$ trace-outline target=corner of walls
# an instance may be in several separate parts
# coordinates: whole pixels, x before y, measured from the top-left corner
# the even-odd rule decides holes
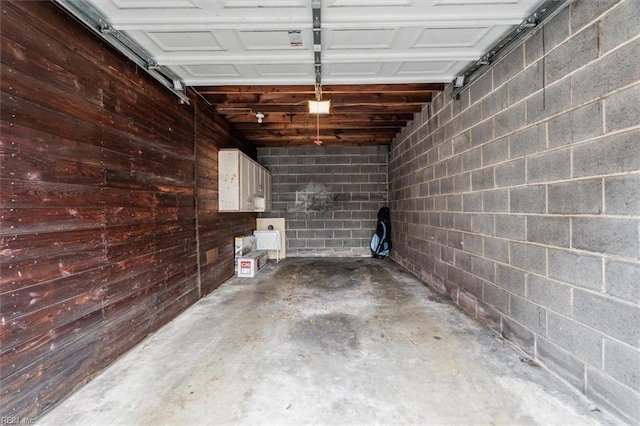
[[[256,227],[256,213],[220,213],[218,206],[218,149],[223,148],[237,148],[251,156],[256,157],[256,149],[248,143],[220,116],[199,96],[193,100],[196,105],[194,119],[194,135],[196,170],[195,169],[196,195],[195,199],[196,210],[200,296],[205,296],[234,275],[235,259],[234,237],[253,234]]]
[[[375,230],[378,209],[387,204],[388,196],[387,173],[387,146],[381,146],[325,147],[258,148],[258,161],[272,173],[273,210],[261,216],[286,218],[287,257],[322,256],[370,256],[369,242]]]
[[[394,234],[393,259],[487,326],[508,339],[605,410],[631,423],[640,422],[640,387],[640,294],[637,283],[640,278],[640,143],[640,67],[639,1],[626,0],[603,2],[573,1],[497,62],[453,99],[451,84],[393,141],[389,158],[389,186]]]

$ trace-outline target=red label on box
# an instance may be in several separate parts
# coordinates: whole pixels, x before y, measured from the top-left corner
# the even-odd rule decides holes
[[[242,269],[247,268],[251,268],[251,261],[243,261],[241,260],[240,264]]]

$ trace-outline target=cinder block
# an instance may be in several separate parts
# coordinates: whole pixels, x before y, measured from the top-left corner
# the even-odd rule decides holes
[[[551,83],[565,76],[598,57],[598,27],[596,23],[586,29],[575,35],[565,43],[549,53],[545,59],[546,82]]]
[[[437,179],[444,177],[447,173],[446,166],[446,162],[443,161],[438,163],[434,165],[433,170],[434,168],[434,177]]]
[[[509,313],[509,293],[503,289],[495,285],[488,282],[483,282],[483,290],[482,301],[489,305],[501,312],[507,314]]]
[[[553,118],[549,121],[548,128],[549,147],[557,147],[577,143],[603,134],[602,106],[600,101],[596,101],[566,113]]]
[[[592,64],[578,71],[572,76],[573,88],[572,98],[574,105],[579,105],[585,103],[590,100],[598,98],[611,93],[621,87],[624,87],[640,80],[640,68],[636,59],[640,56],[640,38],[631,42],[605,56],[603,56]]]
[[[500,137],[520,129],[525,125],[525,102],[520,102],[520,103],[513,105],[499,113],[494,117],[495,131],[495,137]]]
[[[463,171],[462,160],[462,156],[458,155],[451,158],[446,161],[446,171],[449,176],[457,174],[462,172]]]
[[[573,219],[573,226],[572,239],[573,247],[590,251],[610,254],[634,258],[638,258],[640,254],[640,249],[639,220],[635,219],[588,217],[587,218],[579,217]]]
[[[630,345],[637,347],[640,341],[640,327],[630,327],[629,324],[640,324],[640,309],[635,306],[579,289],[574,289],[573,312],[573,318],[578,321],[603,333]]]
[[[535,347],[535,334],[530,330],[507,317],[502,317],[502,336],[512,342],[526,353],[533,356]]]
[[[278,163],[278,159],[277,157],[265,156],[260,156],[260,154],[258,154],[258,163],[268,169],[272,166],[277,165]]]
[[[525,217],[516,215],[495,215],[495,236],[511,240],[524,241],[526,234]]]
[[[454,176],[454,192],[467,192],[471,190],[471,174],[469,173],[457,174],[459,175]]]
[[[481,101],[482,120],[488,118],[494,115],[508,106],[508,92],[507,85],[503,85],[505,86],[500,87],[492,92]]]
[[[635,131],[607,137],[574,147],[573,168],[574,176],[578,177],[604,174],[619,173],[629,171],[635,171],[640,169],[640,144],[637,142],[640,137],[640,131]]]
[[[461,124],[461,130],[469,129],[481,121],[481,105],[482,104],[478,103],[465,110],[461,113],[458,119]]]
[[[499,311],[493,307],[479,299],[476,302],[477,309],[476,314],[476,319],[490,329],[497,333],[501,333],[501,315]]]
[[[340,239],[325,239],[325,247],[328,248],[342,248],[343,246],[343,241]]]
[[[537,273],[545,276],[547,271],[546,250],[544,247],[537,246],[525,243],[514,242],[510,242],[510,263],[511,265],[528,271]]]
[[[309,239],[314,237],[314,232],[313,230],[305,229],[298,229],[297,232],[297,238],[300,239]]]
[[[548,187],[548,209],[549,213],[564,214],[601,214],[603,210],[602,203],[602,179],[589,179],[579,181],[551,184]]]
[[[601,26],[601,40],[600,45],[601,53],[605,53],[638,35],[638,16],[640,16],[640,2],[636,0],[626,0],[618,7],[612,10],[603,18]]]
[[[633,127],[640,125],[640,84],[609,96],[605,101],[606,119],[606,131],[611,132]]]
[[[621,0],[599,0],[597,1],[583,1],[573,2],[570,7],[570,12],[571,32],[576,33],[586,25],[589,24]]]
[[[533,154],[545,150],[547,145],[547,132],[545,124],[537,124],[539,125],[530,126],[509,136],[509,140],[510,158],[517,158]]]
[[[505,189],[499,189],[501,190],[484,191],[482,192],[483,204],[483,212],[505,212],[509,211],[509,191]]]
[[[544,40],[542,27],[540,26],[536,28],[531,36],[525,40],[524,44],[525,54],[525,66],[528,66],[537,61],[546,53],[546,42],[542,42]]]
[[[453,138],[452,142],[453,152],[454,154],[458,154],[464,152],[472,147],[471,140],[471,134],[470,130],[460,134]]]
[[[318,230],[314,231],[314,238],[321,239],[325,239],[334,237],[333,236],[333,230],[328,230],[324,229],[326,230]]]
[[[524,184],[526,179],[526,174],[525,159],[520,159],[496,165],[495,168],[495,183],[496,187],[506,187]]]
[[[441,161],[452,156],[453,154],[453,147],[452,142],[453,141],[449,140],[438,145],[438,157],[439,161]]]
[[[510,212],[515,213],[546,213],[546,189],[544,185],[532,185],[530,186],[512,188],[509,190],[510,194]]]
[[[462,201],[463,199],[461,194],[454,194],[450,195],[447,195],[447,210],[450,211],[461,211],[463,210],[463,206]]]
[[[509,248],[507,240],[490,237],[484,237],[483,240],[484,252],[484,256],[495,261],[505,263],[509,263]]]
[[[621,298],[635,303],[640,305],[640,263],[625,262],[612,259],[607,259],[605,267],[605,285],[607,293],[613,296]]]
[[[524,46],[521,44],[516,47],[506,56],[494,65],[494,87],[499,87],[521,71],[524,69]]]
[[[495,231],[495,222],[494,215],[490,214],[485,214],[481,215],[467,215],[470,219],[470,230],[477,234],[494,235]]]
[[[550,51],[567,39],[570,33],[569,28],[569,8],[567,7],[563,9],[547,23],[546,23],[542,29],[544,32],[544,47],[547,52]]]
[[[470,104],[472,105],[486,95],[492,91],[493,87],[492,70],[490,69],[483,75],[469,86],[470,100]]]
[[[288,239],[287,242],[287,255],[289,255],[289,250],[291,249],[302,248],[306,247],[306,240],[302,239]]]
[[[452,217],[454,218],[453,222],[453,226],[456,230],[467,231],[472,231],[472,219],[471,215],[467,214],[456,214]]]
[[[458,290],[458,299],[457,303],[464,311],[468,313],[474,317],[476,316],[476,299],[473,295],[469,294],[464,291]]]
[[[483,283],[481,279],[469,273],[458,268],[453,266],[449,266],[448,273],[448,280],[452,283],[458,286],[466,292],[474,296],[479,299],[482,295]]]
[[[462,154],[463,167],[465,171],[475,170],[480,167],[482,163],[482,159],[481,148],[477,148],[466,152]]]
[[[451,229],[446,230],[441,230],[447,235],[443,243],[438,242],[439,245],[447,246],[458,249],[461,249],[460,241],[462,241],[462,233],[458,231]],[[452,219],[450,219],[451,227],[453,224],[453,215],[446,215]],[[439,247],[437,252],[438,256],[440,259],[440,253],[441,249]],[[445,222],[445,220],[442,221]]]
[[[538,334],[545,335],[547,326],[547,311],[542,307],[532,303],[525,299],[516,295],[510,294],[510,318],[512,318],[520,324]]]
[[[468,233],[464,233],[462,239],[462,247],[465,251],[476,254],[482,255],[483,251],[482,244],[482,237],[478,235]]]
[[[566,179],[570,177],[571,173],[571,153],[569,148],[566,148],[543,153],[527,158],[527,182],[532,183],[545,182]]]
[[[543,366],[554,373],[558,375],[574,387],[584,393],[585,385],[585,367],[584,363],[566,352],[550,342],[542,338],[538,338],[536,344],[536,359],[540,361]]]
[[[518,102],[543,88],[543,69],[541,61],[530,66],[524,71],[508,82],[508,99],[510,105]]]
[[[502,162],[508,159],[509,151],[508,142],[508,138],[503,138],[498,140],[490,142],[482,146],[482,162],[483,166],[487,166]]]
[[[621,417],[629,424],[640,424],[640,410],[637,409],[640,407],[640,394],[636,391],[632,390],[594,368],[587,368],[587,383],[586,396],[607,411],[611,412]]]
[[[549,277],[558,280],[581,287],[599,291],[603,289],[602,258],[595,256],[591,256],[566,250],[552,249],[548,249],[548,265]]]
[[[604,371],[613,378],[633,389],[640,390],[640,350],[620,343],[610,339],[604,339]]]
[[[468,212],[482,212],[482,193],[478,192],[474,192],[470,193],[463,194],[463,211]]]
[[[452,265],[454,262],[454,254],[455,250],[452,248],[444,246],[440,246],[441,252],[441,260],[446,263]]]
[[[571,104],[571,84],[572,78],[568,77],[546,85],[543,90],[535,94],[526,100],[527,116],[526,124],[533,124],[570,108]]]
[[[527,277],[527,299],[552,311],[568,316],[571,312],[571,288],[567,285],[562,284],[537,275],[529,274]]]
[[[460,269],[467,272],[471,272],[471,263],[472,255],[456,249],[455,254],[455,266]]]
[[[367,243],[367,241],[363,241],[362,239],[357,239],[351,238],[353,239],[343,239],[343,247],[357,248],[362,247],[366,247]]]
[[[472,181],[472,190],[476,191],[494,188],[494,167],[486,167],[473,172],[471,177]]]
[[[489,141],[494,138],[494,132],[495,128],[494,119],[492,118],[481,122],[477,124],[471,128],[471,135],[472,145],[476,147]]]
[[[288,154],[288,148],[283,147],[281,148],[269,148],[269,155],[274,156],[280,157],[283,156],[287,156]]]
[[[478,257],[472,257],[472,273],[477,276],[487,281],[493,282],[495,279],[495,263],[490,260]]]
[[[498,264],[496,272],[496,284],[502,288],[512,293],[525,297],[525,274],[523,271],[504,265]]]
[[[542,244],[560,247],[569,247],[570,241],[570,219],[563,217],[539,216],[527,216],[527,241]],[[575,233],[574,238],[575,241]]]

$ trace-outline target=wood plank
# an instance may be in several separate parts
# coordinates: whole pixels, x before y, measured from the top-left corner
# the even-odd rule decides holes
[[[0,121],[2,160],[0,176],[3,227],[1,231],[3,260],[0,281],[0,312],[7,324],[1,328],[0,405],[23,417],[41,414],[99,370],[233,274],[233,235],[248,233],[255,227],[255,214],[218,215],[216,190],[217,150],[221,147],[239,147],[255,159],[256,151],[239,132],[190,90],[192,106],[178,105],[176,97],[76,23],[51,2],[6,2],[0,3],[3,15],[0,44],[2,72],[10,76],[0,83]],[[205,268],[212,279],[201,290],[198,286],[199,261],[205,254],[197,239],[207,239],[203,247],[219,247],[220,259]],[[196,193],[204,200],[196,211]],[[196,230],[196,218],[203,218]]]

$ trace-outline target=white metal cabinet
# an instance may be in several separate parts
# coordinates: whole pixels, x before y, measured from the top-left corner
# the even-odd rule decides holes
[[[264,211],[270,208],[271,192],[271,177],[270,172],[237,149],[223,149],[218,152],[219,188],[219,211]]]

